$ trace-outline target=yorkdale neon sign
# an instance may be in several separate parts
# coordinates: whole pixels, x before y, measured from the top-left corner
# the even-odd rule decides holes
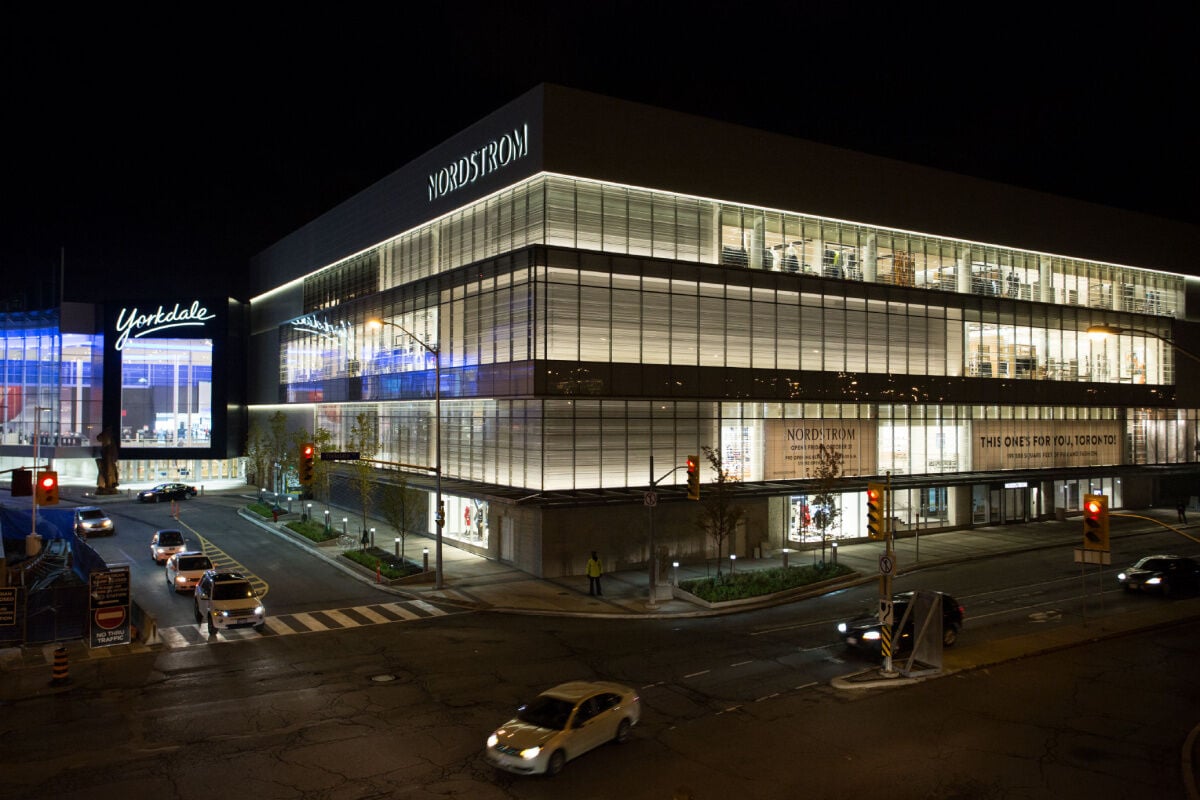
[[[184,326],[204,327],[207,322],[216,318],[215,314],[210,312],[197,301],[193,301],[190,306],[183,307],[177,302],[169,312],[160,304],[155,312],[141,314],[138,308],[122,308],[118,314],[116,326],[117,336],[114,349],[121,351],[130,337],[139,338],[165,329]]]

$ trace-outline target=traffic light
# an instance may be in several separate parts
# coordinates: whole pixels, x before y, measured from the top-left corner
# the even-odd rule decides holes
[[[1084,550],[1109,551],[1109,517],[1108,500],[1107,496],[1087,494],[1084,499],[1083,513],[1084,533]]]
[[[310,486],[314,478],[314,466],[315,446],[311,443],[301,444],[298,465],[298,474],[300,484],[304,486]]]
[[[688,499],[695,500],[700,500],[699,472],[698,455],[687,455],[687,473]]]
[[[37,474],[36,487],[36,496],[35,500],[38,505],[54,505],[59,503],[59,488],[57,471],[42,471]]]
[[[30,470],[22,468],[17,468],[12,472],[11,494],[13,497],[33,495],[33,476]]]
[[[883,540],[887,538],[885,523],[884,502],[887,487],[883,484],[867,483],[868,533],[870,540]]]

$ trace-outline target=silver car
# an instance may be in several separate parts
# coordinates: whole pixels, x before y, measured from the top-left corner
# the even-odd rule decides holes
[[[518,709],[517,715],[499,728],[487,739],[486,756],[494,766],[513,773],[556,775],[566,762],[610,741],[626,742],[632,728],[640,719],[640,698],[632,688],[611,682],[574,681],[559,685],[540,694],[534,700]]]
[[[85,506],[75,509],[75,525],[76,533],[82,536],[103,535],[110,535],[115,533],[115,525],[111,518],[101,508]]]
[[[163,529],[154,533],[150,545],[151,555],[157,564],[164,564],[170,556],[187,549],[187,544],[181,531],[177,529]]]
[[[183,551],[171,555],[167,560],[165,570],[167,585],[176,592],[193,592],[198,582],[205,572],[213,568],[211,560],[201,552],[195,551]]]

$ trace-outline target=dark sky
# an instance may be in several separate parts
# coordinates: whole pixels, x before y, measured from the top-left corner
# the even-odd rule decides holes
[[[56,271],[65,252],[69,298],[96,292],[160,295],[165,288],[194,290],[232,279],[255,253],[543,80],[1193,223],[1200,221],[1196,125],[1200,67],[1197,6],[1146,17],[1148,7],[1125,7],[1121,18],[1008,4],[919,18],[904,8],[855,4],[846,12],[815,11],[806,4],[695,2],[685,4],[623,1],[606,3],[457,3],[417,10],[406,3],[381,18],[350,11],[291,17],[238,17],[120,18],[108,7],[97,18],[43,19],[6,27],[3,39],[5,157],[0,245],[1,299]],[[39,306],[36,285],[25,301]]]

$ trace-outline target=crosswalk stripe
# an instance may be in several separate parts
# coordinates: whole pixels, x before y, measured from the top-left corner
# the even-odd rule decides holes
[[[386,604],[382,604],[382,607],[400,616],[406,620],[420,619],[422,617],[399,603],[390,603]]]
[[[323,612],[324,614],[347,628],[358,627],[362,624],[345,615],[336,610],[332,610]]]
[[[358,614],[370,620],[375,623],[384,623],[392,621],[366,607],[358,607],[353,610]]]
[[[457,610],[447,611],[421,599],[391,603],[272,616],[267,616],[262,633],[252,628],[233,629],[220,632],[211,640],[204,625],[191,624],[158,630],[159,642],[170,650],[217,642],[230,642],[257,638],[363,627],[369,625],[411,621],[443,616],[452,613],[464,613]]]

